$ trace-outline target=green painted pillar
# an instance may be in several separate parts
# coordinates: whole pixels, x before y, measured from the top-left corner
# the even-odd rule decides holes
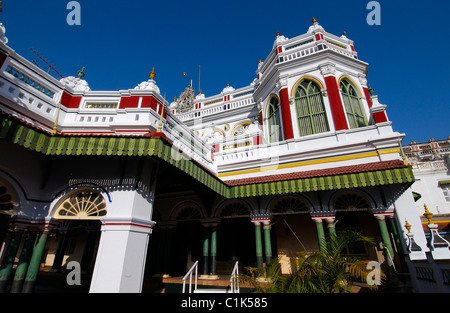
[[[29,293],[33,292],[35,283],[40,266],[48,235],[48,230],[46,229],[40,236],[38,241],[33,250],[33,253],[31,259],[25,279],[22,292],[25,293]]]
[[[21,240],[22,232],[18,231],[14,231],[11,235],[11,237],[6,249],[4,258],[0,268],[0,293],[4,293],[11,274],[11,270],[13,266],[14,262]]]
[[[266,264],[269,265],[272,261],[272,253],[271,234],[271,227],[270,223],[266,224],[266,222],[263,227],[264,229],[264,236],[265,248]]]
[[[327,223],[328,230],[330,238],[332,236],[336,236],[336,230],[335,228],[334,217],[330,217],[326,219]]]
[[[323,226],[322,219],[318,218],[315,218],[316,228],[318,237],[319,247],[321,252],[326,252],[326,242],[324,230]]]
[[[403,253],[403,248],[401,243],[399,234],[396,223],[395,224],[395,219],[394,215],[388,217],[388,218],[390,221],[391,227],[393,234],[394,239],[397,250],[397,252],[402,253]]]
[[[211,253],[210,258],[211,256],[210,273],[210,278],[218,278],[216,272],[216,267],[217,247],[217,230],[218,229],[214,228],[211,233]]]
[[[254,222],[255,226],[255,237],[256,251],[256,255],[257,267],[261,268],[262,266],[263,268],[263,263],[262,246],[261,231],[260,222]]]
[[[202,275],[203,277],[207,277],[209,274],[209,239],[210,231],[209,227],[204,227],[203,245],[202,260],[203,268]]]
[[[37,234],[34,232],[28,232],[21,253],[15,273],[14,279],[11,288],[10,293],[21,293],[24,281],[32,254],[34,245],[36,241]]]
[[[376,217],[378,221],[379,226],[382,239],[384,247],[386,248],[390,255],[387,255],[388,261],[389,259],[388,264],[392,266],[393,256],[394,258],[394,253],[390,239],[389,233],[387,227],[385,220],[385,217],[382,215],[377,215]]]

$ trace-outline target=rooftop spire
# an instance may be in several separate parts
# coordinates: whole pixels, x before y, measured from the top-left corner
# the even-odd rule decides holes
[[[427,206],[428,205],[424,204],[425,213],[423,214],[426,219],[427,219],[429,224],[432,224],[432,218],[433,214],[429,211]]]
[[[77,74],[80,79],[84,77],[85,76],[84,69],[85,71],[85,67],[81,67],[83,68],[77,72]]]
[[[153,67],[151,72],[149,74],[151,80],[155,80],[154,79],[156,76],[156,74],[154,70],[154,67]]]
[[[324,30],[322,26],[318,23],[316,18],[314,17],[312,20],[313,25],[310,26],[307,33],[313,33],[320,32],[324,32]]]

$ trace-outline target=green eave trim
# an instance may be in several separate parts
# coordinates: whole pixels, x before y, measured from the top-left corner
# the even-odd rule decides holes
[[[231,187],[230,196],[232,198],[260,196],[317,191],[337,190],[344,189],[396,184],[405,184],[409,186],[415,181],[411,167],[373,171],[351,174],[329,176],[299,179],[264,183],[260,183]]]
[[[21,123],[15,119],[0,114],[0,139],[4,139],[18,145],[46,155],[87,156],[147,156],[156,157],[165,161],[189,175],[198,181],[222,196],[228,197],[228,187],[214,175],[195,162],[184,156],[175,160],[172,156],[172,146],[165,140],[160,137],[116,137],[67,136],[51,135],[34,129]]]
[[[443,181],[439,181],[438,183],[440,186],[450,184],[450,180],[441,180]]]
[[[172,157],[172,147],[170,143],[160,137],[107,137],[71,136],[52,136],[25,125],[13,118],[0,114],[0,139],[4,139],[13,143],[46,155],[126,156],[151,156],[161,159],[184,172],[225,198],[236,198],[319,191],[367,187],[380,185],[403,184],[409,186],[415,181],[411,167],[373,171],[351,174],[309,178],[243,185],[230,187],[214,175],[192,160],[182,157],[176,160]]]

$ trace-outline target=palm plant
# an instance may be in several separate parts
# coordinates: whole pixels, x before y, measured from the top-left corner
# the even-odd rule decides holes
[[[360,242],[374,243],[373,240],[354,231],[338,232],[336,235],[332,234],[324,244],[325,249],[319,252],[309,253],[297,253],[297,257],[291,258],[291,274],[281,275],[281,266],[277,258],[265,269],[249,269],[250,273],[254,273],[252,278],[247,277],[246,281],[252,285],[259,292],[303,293],[331,293],[350,292],[353,282],[367,282],[367,278],[371,271],[367,268],[367,264],[371,261],[361,260],[344,254],[345,249],[350,245]],[[266,284],[261,284],[255,277],[261,276],[264,271],[269,279]],[[384,274],[380,273],[381,278],[384,279]],[[375,284],[372,288],[378,288]]]

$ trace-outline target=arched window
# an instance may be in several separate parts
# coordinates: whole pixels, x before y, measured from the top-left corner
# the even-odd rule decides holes
[[[297,86],[294,95],[298,121],[299,132],[300,136],[303,136],[320,133],[329,131],[329,126],[324,105],[320,88],[313,80],[303,79]]]
[[[355,86],[347,79],[343,79],[340,84],[341,92],[348,120],[351,128],[355,128],[367,126],[367,123],[364,115],[359,97]]]
[[[64,200],[58,208],[54,216],[57,218],[66,219],[98,219],[103,216],[106,216],[106,203],[104,199],[100,193],[96,191],[92,190],[80,190],[72,194]]]
[[[268,106],[268,114],[267,121],[268,119],[269,141],[271,142],[275,142],[280,141],[282,140],[281,125],[281,121],[279,101],[277,97],[273,96],[270,100]]]

